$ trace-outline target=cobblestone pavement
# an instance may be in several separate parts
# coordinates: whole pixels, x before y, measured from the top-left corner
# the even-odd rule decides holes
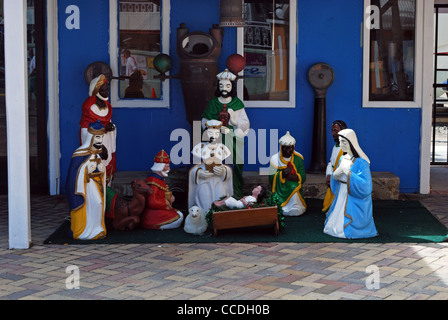
[[[148,244],[106,245],[43,245],[43,241],[58,227],[67,215],[67,207],[63,197],[33,196],[31,205],[33,246],[27,250],[8,250],[7,199],[4,195],[0,200],[0,300],[29,299],[58,300],[62,299],[89,300],[115,299],[190,300],[279,300],[322,299],[332,300],[351,299],[360,300],[381,299],[405,300],[448,299],[448,243],[429,244],[395,243],[382,244],[342,243],[286,243]],[[405,199],[419,199],[443,224],[448,225],[448,197],[445,191],[435,191],[430,195],[401,195]],[[67,270],[67,266],[78,266],[80,279],[79,289],[67,289],[77,284],[71,281],[66,282],[72,274]]]

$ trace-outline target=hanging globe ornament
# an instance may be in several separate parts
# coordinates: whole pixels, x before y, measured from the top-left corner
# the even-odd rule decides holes
[[[226,62],[226,64],[229,70],[236,75],[244,69],[246,65],[246,59],[241,55],[236,53],[229,56]]]
[[[172,61],[169,55],[165,54],[160,54],[155,57],[153,62],[154,66],[155,69],[162,74],[164,74],[170,70],[172,66]]]

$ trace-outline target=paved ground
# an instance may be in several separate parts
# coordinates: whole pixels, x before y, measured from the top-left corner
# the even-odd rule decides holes
[[[94,299],[214,300],[250,300],[349,299],[362,300],[366,299],[423,300],[427,299],[448,300],[448,243],[436,244],[363,244],[325,243],[319,244],[297,243],[280,243],[184,244],[77,245],[43,245],[44,239],[56,229],[67,215],[67,208],[63,197],[38,196],[32,198],[32,233],[34,245],[28,250],[8,250],[7,197],[0,197],[0,299],[6,300],[27,299],[81,299],[85,300]],[[432,195],[401,195],[406,199],[418,199],[438,218],[448,226],[448,193],[443,186],[433,187]],[[77,273],[66,269],[75,265],[79,271],[79,289],[68,289],[78,284],[72,278]]]

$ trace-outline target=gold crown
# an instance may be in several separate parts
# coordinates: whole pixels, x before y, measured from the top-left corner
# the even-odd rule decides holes
[[[209,129],[219,129],[217,130],[221,129],[222,125],[222,123],[221,121],[219,125],[210,125],[206,122],[205,121],[205,126]]]

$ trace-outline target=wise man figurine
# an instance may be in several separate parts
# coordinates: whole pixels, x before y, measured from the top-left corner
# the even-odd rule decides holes
[[[74,239],[87,240],[104,238],[106,236],[105,217],[105,213],[106,203],[105,199],[106,181],[106,170],[101,158],[103,137],[106,131],[103,125],[99,122],[89,124],[84,139],[84,143],[74,151],[68,171],[66,183],[66,191],[71,217],[71,227],[70,234]]]
[[[209,211],[213,202],[225,196],[234,194],[232,181],[233,177],[231,167],[224,164],[224,160],[231,156],[231,151],[223,144],[219,142],[220,134],[222,123],[217,120],[210,120],[206,122],[206,131],[209,142],[200,143],[193,147],[192,154],[196,164],[189,172],[189,180],[188,203],[189,209],[193,206],[197,206],[204,212]]]
[[[244,137],[248,134],[250,127],[250,122],[246,113],[243,102],[237,96],[236,75],[231,72],[227,69],[217,75],[218,84],[215,96],[210,100],[208,105],[202,116],[202,130],[206,129],[205,123],[211,120],[218,120],[222,122],[221,133],[227,136],[222,140],[228,147],[231,142],[232,157],[232,161],[234,165],[233,187],[235,196],[239,198],[243,197],[243,186],[244,182],[243,177],[244,157],[243,159]]]
[[[272,192],[278,196],[285,216],[299,216],[305,213],[307,206],[303,194],[303,185],[306,180],[306,174],[304,166],[304,159],[302,155],[296,151],[296,141],[294,137],[292,137],[288,131],[284,136],[279,139],[280,148],[279,153],[273,155],[270,160],[270,171],[269,180],[271,184]]]
[[[175,198],[165,180],[168,176],[170,169],[170,160],[168,155],[163,149],[155,156],[153,165],[151,168],[151,172],[145,180],[151,191],[147,193],[145,209],[143,211],[140,217],[140,226],[145,229],[160,229],[160,230],[177,228],[181,226],[184,217],[182,212],[174,208],[173,205]]]
[[[115,126],[112,122],[112,106],[109,102],[109,85],[105,75],[100,75],[92,80],[89,87],[89,96],[82,105],[82,114],[80,122],[80,138],[81,144],[83,144],[87,133],[88,125],[93,122],[99,121],[104,127],[106,131],[103,140],[103,155],[102,153],[103,162],[106,167],[106,183],[110,186],[117,168],[115,157],[116,147],[116,141],[117,131]]]
[[[326,172],[326,176],[327,190],[326,194],[324,198],[322,212],[325,213],[327,212],[334,198],[334,194],[331,190],[330,184],[331,180],[331,176],[334,170],[336,170],[336,165],[339,161],[339,159],[343,156],[343,152],[340,146],[338,132],[344,129],[347,129],[347,125],[344,121],[340,120],[335,120],[332,124],[331,129],[331,133],[335,144],[332,149],[330,160],[327,165]]]

